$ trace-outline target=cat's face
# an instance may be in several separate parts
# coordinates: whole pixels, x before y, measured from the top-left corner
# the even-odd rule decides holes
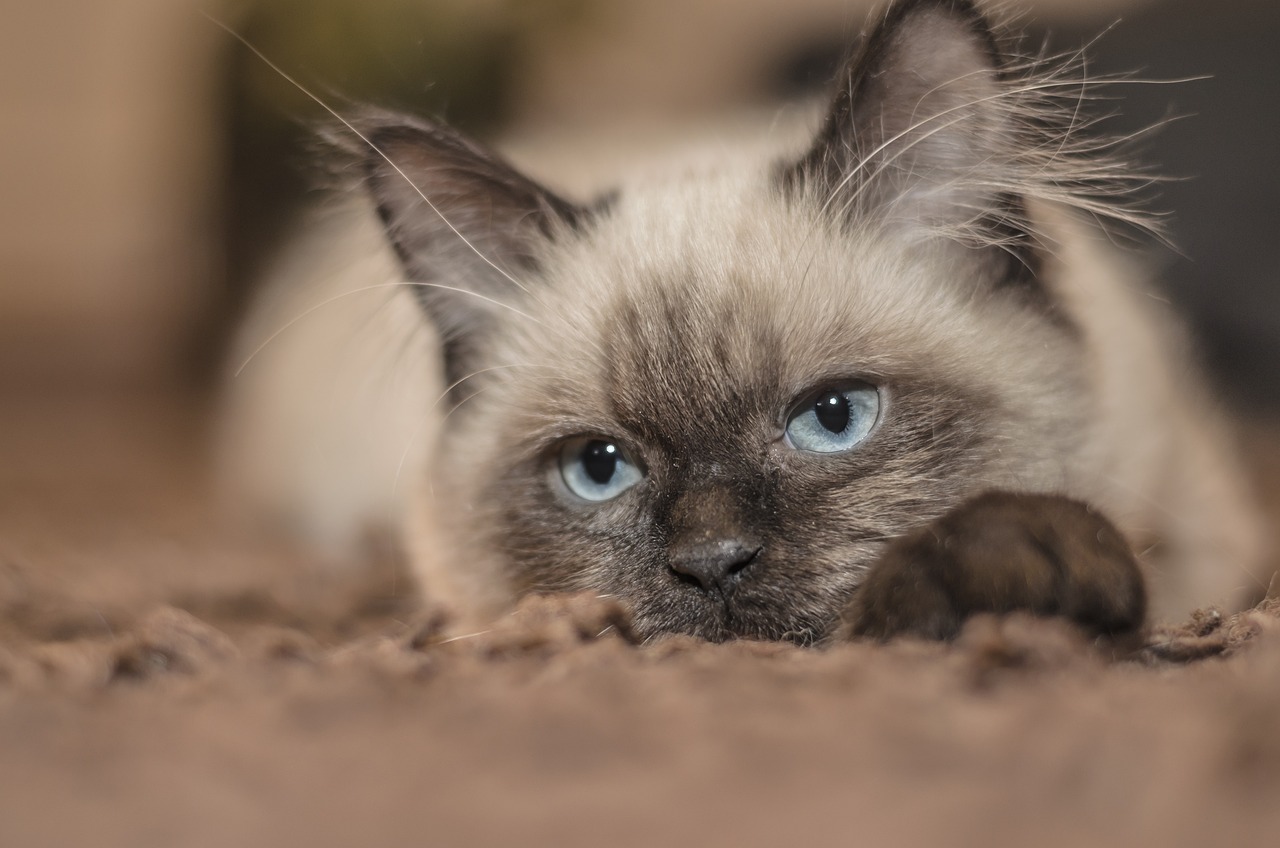
[[[440,127],[398,122],[376,125],[371,138],[389,159],[370,157],[370,185],[423,304],[442,335],[452,401],[435,490],[451,499],[464,554],[493,560],[517,591],[595,590],[631,606],[640,632],[815,641],[827,633],[882,544],[987,487],[1062,488],[1091,411],[1079,364],[1083,339],[1054,308],[1051,261],[1032,260],[1027,233],[1017,228],[1022,199],[1003,189],[1014,166],[1003,159],[1016,136],[998,102],[1001,84],[987,29],[967,3],[914,0],[900,4],[871,38],[809,153],[731,166],[632,189],[595,208],[575,207],[533,184],[481,149]]]
[[[678,186],[619,197],[608,217],[545,257],[537,296],[521,302],[522,316],[510,315],[479,367],[494,369],[453,415],[442,460],[445,490],[466,497],[481,536],[522,590],[590,589],[621,598],[633,609],[641,632],[677,631],[714,639],[736,636],[811,641],[824,633],[885,540],[939,514],[982,487],[1034,483],[1063,473],[1055,466],[1078,434],[1083,403],[1069,408],[1077,375],[1061,364],[1073,340],[1016,295],[975,298],[962,293],[988,290],[981,263],[823,225],[806,202],[788,202],[762,169],[752,179],[712,181],[697,193]],[[653,248],[678,242],[686,221],[704,222],[675,250]]]

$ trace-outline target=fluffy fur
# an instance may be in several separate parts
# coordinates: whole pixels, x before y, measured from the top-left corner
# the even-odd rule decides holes
[[[409,284],[388,294],[383,319],[414,346],[412,357],[389,363],[407,392],[380,392],[366,442],[403,448],[418,427],[439,435],[433,460],[412,456],[396,475],[414,495],[404,523],[426,594],[474,619],[492,615],[526,592],[587,590],[618,597],[633,610],[638,632],[818,641],[829,634],[890,541],[919,530],[987,490],[1062,495],[1102,510],[1142,558],[1160,613],[1229,598],[1249,585],[1262,557],[1261,534],[1213,404],[1187,360],[1181,341],[1131,265],[1088,217],[1138,218],[1114,202],[1124,168],[1079,141],[1077,114],[1057,102],[1081,92],[1060,71],[1013,61],[976,9],[966,0],[904,0],[891,6],[847,68],[821,126],[802,141],[676,167],[580,205],[547,190],[488,151],[438,124],[375,114],[358,121],[365,181]],[[851,381],[877,386],[882,407],[872,435],[852,450],[830,455],[796,450],[784,435],[788,416],[811,392]],[[645,474],[638,484],[608,501],[589,504],[568,491],[559,473],[566,443],[585,436],[615,443]],[[270,363],[238,388],[239,457],[254,456],[267,396],[297,406],[307,384],[288,364],[308,359],[282,337]],[[752,550],[726,583],[694,585],[673,564],[711,544]],[[380,278],[332,277],[335,294],[384,281]],[[363,475],[392,486],[386,456]],[[439,359],[427,351],[417,325],[441,339]],[[345,512],[380,512],[356,497]],[[423,395],[427,384],[441,389],[434,407]],[[351,321],[333,309],[323,321]],[[325,295],[297,287],[313,303]]]

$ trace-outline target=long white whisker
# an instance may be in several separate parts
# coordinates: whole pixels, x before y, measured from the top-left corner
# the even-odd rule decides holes
[[[411,281],[399,281],[360,287],[336,294],[308,308],[280,327],[253,350],[235,372],[234,376],[238,377],[257,356],[280,335],[313,312],[351,295],[379,289],[407,287],[426,287],[452,291],[479,299],[499,307],[509,310],[526,319],[541,325],[536,319],[513,306],[470,290],[442,284]]]
[[[416,183],[388,156],[351,122],[318,96],[313,93],[264,54],[246,38],[229,26],[206,12],[201,11],[202,15],[241,44],[276,73],[337,120],[381,158],[406,182],[459,240],[483,262],[520,290],[528,294],[529,289],[504,269],[491,260],[457,229]]]

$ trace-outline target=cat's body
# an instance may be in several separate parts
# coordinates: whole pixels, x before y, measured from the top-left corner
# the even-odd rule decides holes
[[[386,350],[394,326],[409,347],[384,362],[397,376],[314,383],[341,403],[348,386],[375,389],[382,457],[366,477],[387,475],[393,454],[425,440],[439,447],[403,457],[398,486],[414,493],[404,523],[427,595],[473,617],[494,614],[524,592],[586,590],[617,597],[633,611],[638,632],[819,641],[845,621],[844,633],[947,635],[968,612],[1017,608],[1064,613],[1107,633],[1142,623],[1143,594],[1126,547],[1140,554],[1157,608],[1164,615],[1233,597],[1257,579],[1262,537],[1218,414],[1163,313],[1131,265],[1079,211],[1095,213],[1106,172],[1051,125],[1052,77],[1023,78],[1009,70],[983,20],[965,0],[910,0],[896,4],[849,68],[834,105],[814,136],[650,176],[586,207],[568,203],[444,127],[376,116],[357,124],[378,153],[363,153],[367,184],[415,293],[388,289],[384,307],[356,317],[344,308],[310,316],[309,337],[333,340],[368,333]],[[247,380],[234,421],[261,444],[278,384],[304,390],[287,354]],[[908,556],[884,557],[890,540],[938,537],[942,578],[932,579]],[[332,294],[387,282],[395,266],[383,258],[357,278],[336,274]],[[1011,577],[988,565],[1005,538],[1033,552]],[[428,334],[416,331],[424,312],[443,341],[444,383]],[[302,289],[286,310],[324,301],[324,292]],[[348,329],[365,321],[385,321],[381,331]],[[277,309],[259,328],[291,318]]]

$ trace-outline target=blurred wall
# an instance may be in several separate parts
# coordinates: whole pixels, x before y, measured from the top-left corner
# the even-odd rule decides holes
[[[217,218],[220,133],[212,107],[221,38],[189,5],[171,0],[44,0],[7,4],[0,33],[0,341],[0,386],[119,385],[160,382],[182,371],[185,345],[218,278]]]

